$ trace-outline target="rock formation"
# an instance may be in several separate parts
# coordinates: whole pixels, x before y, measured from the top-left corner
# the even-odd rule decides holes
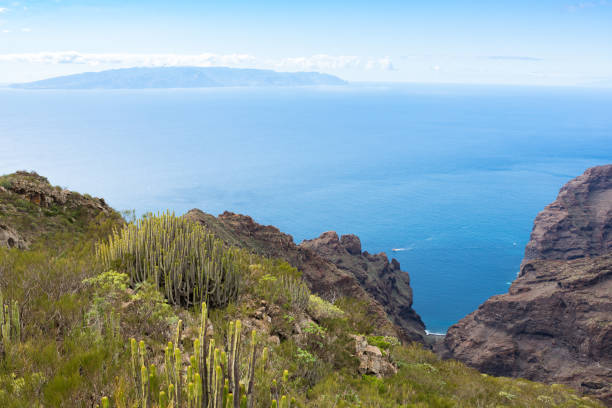
[[[26,241],[12,228],[8,225],[0,224],[0,246],[10,248],[27,249],[28,245]]]
[[[319,253],[307,243],[297,246],[290,235],[282,233],[276,227],[260,225],[247,216],[226,212],[216,217],[196,209],[188,212],[185,216],[204,225],[227,244],[242,247],[265,256],[284,259],[302,272],[305,280],[313,292],[325,297],[334,296],[347,296],[366,301],[373,319],[382,334],[397,336],[410,341],[425,342],[424,326],[418,315],[411,309],[412,297],[408,274],[399,270],[398,262],[389,263],[385,256],[361,253],[361,246],[357,237],[345,236],[343,248],[347,248],[343,257],[347,264],[340,267]],[[397,304],[393,299],[394,295],[398,300]]]
[[[535,220],[530,240],[526,247],[524,262],[533,259],[567,260],[590,256],[596,256],[612,252],[612,165],[607,165],[590,168],[582,175],[569,182],[561,189],[557,199],[538,214]]]
[[[104,200],[81,194],[51,185],[47,179],[33,172],[18,171],[18,172],[0,177],[0,246],[26,249],[34,242],[50,233],[61,232],[72,232],[81,231],[87,224],[101,213],[119,218],[113,209],[106,204]]]
[[[530,241],[527,245],[519,275],[506,294],[492,297],[472,313],[450,328],[443,344],[437,345],[441,354],[458,359],[484,372],[496,375],[523,377],[538,381],[567,384],[612,404],[612,165],[590,168],[581,176],[567,183],[561,190],[557,199],[543,210],[536,218]]]
[[[357,236],[350,234],[339,238],[336,232],[331,231],[323,233],[319,238],[302,242],[299,247],[311,250],[332,263],[342,270],[352,274],[357,280],[362,288],[382,305],[386,312],[397,325],[410,332],[409,337],[418,338],[420,334],[424,332],[425,326],[420,317],[412,308],[413,296],[408,273],[401,271],[399,262],[393,258],[390,262],[385,253],[375,254],[361,251],[361,242]]]
[[[387,355],[383,354],[379,347],[368,344],[367,338],[365,336],[355,335],[350,335],[355,341],[355,354],[359,361],[359,366],[358,370],[360,374],[370,375],[374,375],[380,378],[387,376],[392,375],[397,373],[397,369],[390,361]]]

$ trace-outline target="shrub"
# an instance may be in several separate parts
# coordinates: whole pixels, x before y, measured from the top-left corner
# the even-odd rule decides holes
[[[344,312],[339,308],[331,303],[324,300],[316,295],[312,294],[309,297],[308,303],[307,310],[310,315],[317,320],[325,319],[329,319],[340,318],[344,316]]]
[[[107,242],[100,244],[97,249],[97,255],[107,269],[116,269],[129,275],[133,284],[152,280],[163,292],[170,303],[188,306],[206,302],[213,307],[223,307],[238,296],[241,251],[224,247],[223,243],[198,224],[168,213],[159,216],[150,215],[126,226],[119,232],[115,231]]]
[[[307,307],[309,301],[310,291],[307,286],[302,280],[300,272],[285,261],[260,259],[261,262],[257,264],[251,264],[249,268],[252,278],[256,278],[255,292],[257,295],[273,303],[278,303],[285,306],[289,309],[302,310]]]

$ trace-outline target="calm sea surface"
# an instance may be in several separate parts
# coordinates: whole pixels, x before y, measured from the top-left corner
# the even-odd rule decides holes
[[[431,332],[442,332],[492,295],[505,292],[515,276],[537,212],[554,199],[561,185],[591,166],[612,162],[612,91],[550,88],[439,86],[357,85],[335,88],[102,91],[32,91],[0,90],[0,174],[28,168],[48,177],[52,183],[105,198],[116,209],[136,209],[137,213],[170,209],[180,214],[194,207],[216,214],[226,210],[248,214],[260,223],[271,224],[292,235],[297,242],[329,230],[360,235],[364,250],[375,253],[383,251],[396,258],[411,276],[416,308]]]

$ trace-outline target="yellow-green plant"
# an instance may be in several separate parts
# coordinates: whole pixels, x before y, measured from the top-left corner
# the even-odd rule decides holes
[[[0,329],[2,338],[2,342],[5,352],[14,344],[19,342],[21,338],[21,325],[19,309],[17,301],[10,302],[10,301],[5,302],[4,297],[0,291]]]
[[[251,331],[248,353],[242,361],[246,361],[246,370],[241,371],[242,336],[242,324],[240,320],[230,322],[225,347],[221,348],[216,345],[214,339],[208,338],[207,327],[207,306],[203,304],[198,336],[193,342],[193,354],[186,359],[190,363],[184,368],[183,355],[179,345],[183,321],[178,322],[175,343],[169,342],[166,348],[164,358],[165,362],[163,375],[158,375],[157,367],[153,364],[147,370],[146,361],[146,348],[144,342],[137,343],[135,339],[131,339],[130,344],[132,355],[132,368],[136,393],[141,408],[248,408],[255,407],[254,380],[257,361],[257,336],[255,330]],[[285,395],[279,395],[280,389],[274,380],[271,395],[276,397],[284,408],[295,406],[295,400],[289,401]],[[268,355],[268,348],[263,348],[260,364],[264,370]],[[286,384],[288,380],[288,371],[284,370],[282,384]],[[140,367],[140,374],[135,368],[138,363]]]
[[[129,275],[133,284],[149,280],[155,282],[172,304],[192,305],[205,302],[212,307],[223,307],[236,298],[238,292],[241,263],[240,258],[244,253],[238,249],[225,247],[223,243],[201,225],[170,213],[155,216],[150,215],[127,225],[119,231],[114,231],[107,242],[99,244],[96,252],[98,258],[106,268],[124,271]]]

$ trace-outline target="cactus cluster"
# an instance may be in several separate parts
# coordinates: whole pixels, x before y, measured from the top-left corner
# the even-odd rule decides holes
[[[131,373],[140,408],[251,408],[255,407],[254,387],[257,362],[257,338],[255,330],[251,331],[250,340],[246,355],[242,358],[242,324],[240,320],[230,322],[228,331],[226,344],[216,344],[214,339],[209,337],[207,331],[207,306],[203,303],[198,337],[193,341],[193,354],[185,358],[189,363],[185,370],[183,354],[181,347],[182,320],[178,322],[174,342],[169,342],[165,349],[163,375],[158,374],[157,366],[152,364],[147,367],[146,344],[142,341],[130,340],[131,362]],[[271,406],[279,406],[285,408],[296,406],[294,399],[289,400],[285,395],[289,372],[285,370],[280,385],[274,380],[270,388]],[[265,370],[268,358],[268,348],[264,347],[261,352],[260,369]],[[108,407],[108,398],[101,400],[102,407]],[[241,361],[246,361],[246,369],[241,371]]]
[[[21,338],[21,326],[19,309],[17,301],[9,302],[11,301],[5,301],[1,291],[0,294],[0,330],[1,332],[3,349],[5,353],[11,345],[19,342]]]
[[[283,289],[284,293],[292,307],[298,310],[304,310],[308,305],[310,295],[310,291],[305,283],[301,280],[296,279],[295,277],[282,275],[280,278],[280,287]]]
[[[150,215],[127,225],[121,231],[114,231],[107,242],[99,244],[97,248],[97,257],[107,269],[115,269],[126,272],[134,283],[150,280],[154,281],[167,298],[169,303],[190,306],[205,302],[212,307],[223,307],[236,298],[238,291],[243,252],[238,249],[225,247],[222,242],[200,225],[169,213],[156,215]]]

